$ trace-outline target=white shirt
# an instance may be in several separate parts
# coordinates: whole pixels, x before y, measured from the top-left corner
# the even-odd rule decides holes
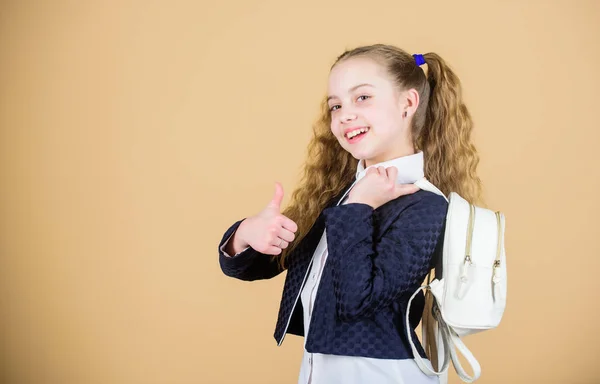
[[[438,377],[425,376],[412,359],[399,360],[393,359],[382,359],[351,356],[343,356],[314,353],[309,353],[305,348],[297,384],[361,384],[366,383],[389,384],[397,384],[408,383],[412,384],[431,383],[439,383]],[[327,250],[326,231],[325,229],[313,255],[313,263],[306,282],[301,293],[301,300],[304,311],[303,315],[305,343],[309,332],[309,328],[314,302],[328,253]],[[387,167],[394,166],[398,169],[397,183],[402,184],[413,183],[424,176],[423,152],[419,152],[413,155],[405,156],[372,165],[365,169],[363,159],[357,163],[356,182],[365,176],[368,168],[382,166]],[[346,203],[347,197],[343,197],[342,205]]]

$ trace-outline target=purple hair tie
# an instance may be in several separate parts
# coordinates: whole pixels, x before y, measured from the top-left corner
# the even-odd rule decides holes
[[[417,65],[420,66],[426,63],[426,62],[422,54],[414,54],[411,56],[413,56]]]

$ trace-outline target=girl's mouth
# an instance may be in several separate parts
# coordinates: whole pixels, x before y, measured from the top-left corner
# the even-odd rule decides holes
[[[358,129],[348,132],[345,136],[347,140],[350,144],[358,143],[360,141],[367,135],[371,128],[367,127],[362,128]]]

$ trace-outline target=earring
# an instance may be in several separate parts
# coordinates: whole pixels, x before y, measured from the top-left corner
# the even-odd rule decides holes
[[[406,118],[408,113],[406,112],[408,111],[405,111],[403,117]]]

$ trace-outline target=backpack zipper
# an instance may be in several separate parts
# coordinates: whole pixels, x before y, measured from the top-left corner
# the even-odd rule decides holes
[[[498,231],[497,240],[498,241],[497,246],[496,258],[493,264],[492,285],[492,295],[495,302],[498,295],[497,289],[498,285],[501,281],[500,271],[501,261],[501,249],[503,240],[502,237],[502,229],[501,214],[498,210],[495,214],[496,215]]]
[[[470,211],[468,225],[468,229],[465,250],[465,256],[464,261],[462,266],[459,280],[459,284],[458,297],[461,298],[464,296],[464,287],[468,282],[468,271],[469,267],[473,264],[472,259],[472,241],[474,229],[475,213],[475,209],[474,205],[470,204]]]

